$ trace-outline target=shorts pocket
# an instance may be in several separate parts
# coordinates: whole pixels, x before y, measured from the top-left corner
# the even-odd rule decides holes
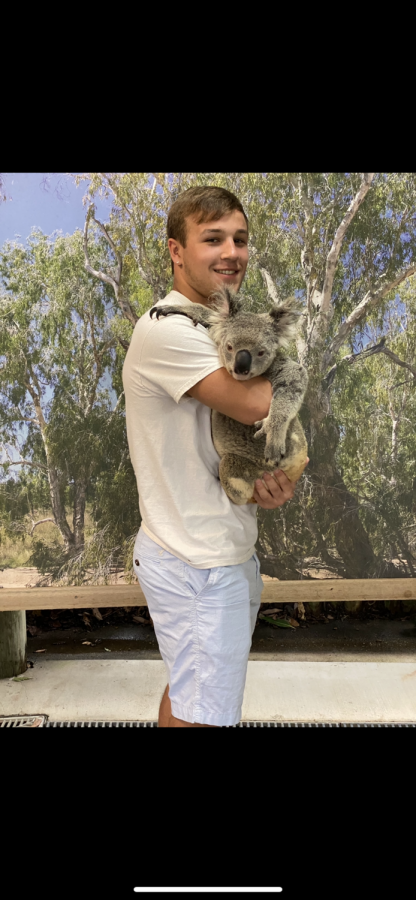
[[[163,548],[151,539],[143,532],[139,532],[134,546],[133,559],[135,566],[139,566],[141,559],[152,561],[152,564],[159,565],[164,555],[169,555]]]
[[[186,564],[183,564],[182,575],[184,585],[188,590],[191,595],[195,598],[199,596],[208,584],[212,569],[197,569]]]

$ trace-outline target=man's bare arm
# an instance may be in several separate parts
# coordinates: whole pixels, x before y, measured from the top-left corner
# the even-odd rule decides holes
[[[235,379],[222,367],[206,377],[192,387],[186,393],[203,404],[224,414],[244,424],[251,425],[267,416],[272,398],[272,384],[262,376],[258,376],[243,382]]]

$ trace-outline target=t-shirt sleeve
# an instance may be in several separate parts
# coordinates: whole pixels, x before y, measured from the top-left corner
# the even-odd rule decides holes
[[[179,315],[156,320],[148,332],[143,343],[139,367],[139,372],[142,378],[164,390],[178,403],[184,394],[193,386],[205,377],[222,367],[216,346],[210,337],[208,331],[201,325],[194,326],[191,320]]]

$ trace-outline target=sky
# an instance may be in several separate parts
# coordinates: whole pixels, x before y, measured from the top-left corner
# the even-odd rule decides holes
[[[81,201],[86,190],[86,182],[76,187],[74,181],[64,173],[3,173],[5,202],[0,203],[0,246],[7,240],[15,240],[24,244],[33,227],[39,227],[46,235],[60,229],[64,234],[71,234],[78,228],[83,230],[85,219],[86,209]],[[97,218],[107,220],[111,206],[110,202],[96,200]]]

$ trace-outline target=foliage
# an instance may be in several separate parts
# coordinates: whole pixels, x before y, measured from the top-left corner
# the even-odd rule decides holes
[[[5,289],[0,314],[6,326],[1,344],[2,438],[17,447],[23,422],[28,429],[19,449],[36,466],[37,490],[50,489],[50,470],[56,471],[60,503],[76,507],[83,484],[94,511],[96,540],[66,542],[66,576],[81,578],[89,572],[106,572],[109,559],[125,558],[139,523],[136,485],[126,442],[121,371],[134,320],[172,287],[170,259],[166,245],[166,213],[179,192],[195,184],[217,184],[237,193],[249,217],[250,261],[242,291],[250,308],[263,312],[272,301],[295,293],[303,305],[299,339],[289,352],[307,366],[311,383],[301,416],[308,439],[311,462],[297,489],[296,500],[273,512],[259,510],[259,550],[264,572],[283,578],[307,577],[304,560],[313,557],[342,577],[393,575],[384,565],[394,560],[400,574],[414,574],[416,488],[414,469],[416,442],[413,425],[415,413],[415,290],[412,278],[416,259],[416,174],[408,173],[244,173],[86,173],[76,179],[86,185],[86,205],[101,195],[113,200],[106,238],[102,229],[91,227],[87,244],[93,267],[114,275],[116,268],[111,241],[123,264],[120,287],[132,310],[130,321],[121,313],[119,298],[109,286],[85,271],[81,234],[50,239],[34,231],[27,249],[10,244],[3,248],[0,271]],[[25,471],[7,516],[22,517],[29,483]],[[41,426],[34,396],[38,390],[45,427]],[[40,545],[34,557],[48,565]]]

